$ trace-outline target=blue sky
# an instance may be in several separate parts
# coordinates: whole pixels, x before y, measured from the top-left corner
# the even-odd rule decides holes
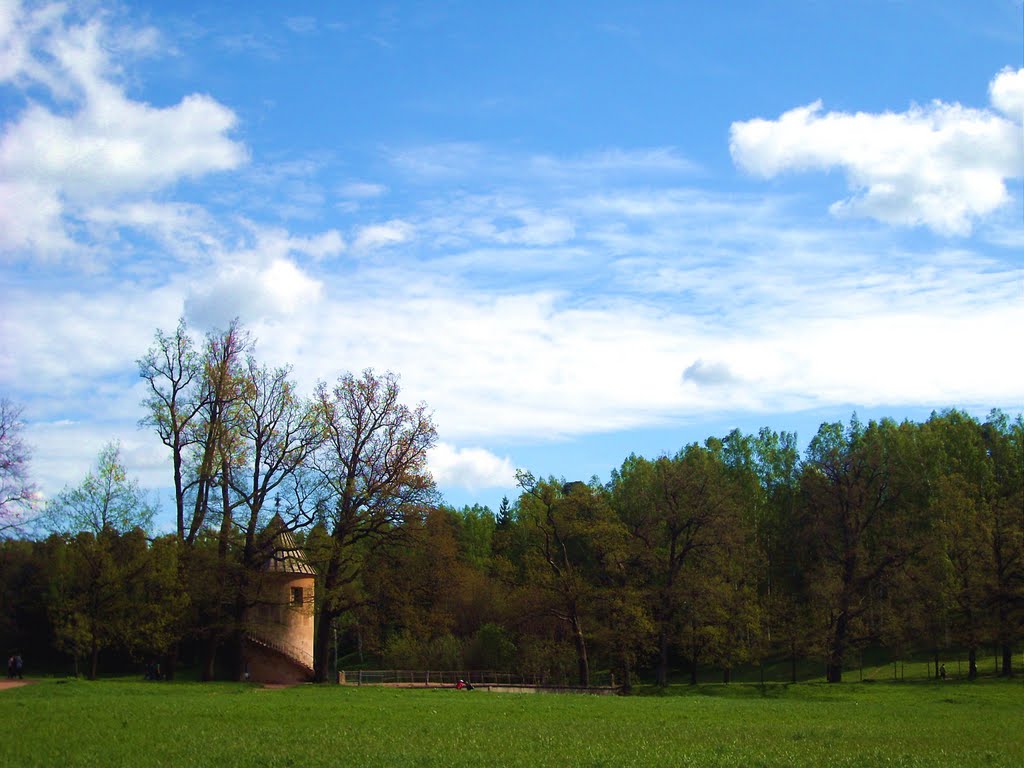
[[[450,504],[514,497],[514,468],[569,478],[606,477],[631,452],[654,456],[736,427],[796,430],[805,443],[821,422],[860,416],[924,419],[934,408],[1024,408],[1024,126],[1024,19],[1020,0],[966,2],[614,3],[22,3],[0,0],[0,394],[24,404],[36,478],[46,495],[82,478],[104,442],[120,439],[130,471],[150,488],[167,486],[168,458],[155,437],[136,428],[141,390],[133,361],[182,314],[198,329],[221,326],[237,314],[256,336],[262,360],[292,364],[302,388],[368,367],[399,372],[407,400],[428,402],[440,433],[430,467]]]

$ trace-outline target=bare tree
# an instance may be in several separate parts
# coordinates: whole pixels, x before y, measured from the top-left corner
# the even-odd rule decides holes
[[[183,542],[186,537],[185,513],[187,485],[185,477],[185,455],[194,440],[189,427],[197,417],[204,403],[195,394],[201,379],[202,370],[185,322],[182,318],[172,336],[158,329],[155,335],[155,343],[143,358],[137,361],[141,377],[148,382],[149,393],[143,404],[148,412],[139,425],[153,427],[164,444],[171,450],[176,512],[176,528],[178,540]]]
[[[36,496],[36,488],[29,478],[29,464],[32,453],[23,438],[22,408],[5,398],[0,398],[0,535],[12,530],[17,530],[33,510]]]
[[[217,490],[223,456],[231,439],[230,420],[233,406],[242,396],[245,383],[244,360],[253,343],[236,318],[225,331],[207,334],[202,350],[197,350],[183,318],[172,336],[157,330],[154,344],[138,363],[140,375],[149,384],[149,393],[143,404],[148,412],[139,424],[154,428],[164,444],[171,450],[178,540],[190,547],[208,519],[211,495]]]
[[[154,345],[138,363],[140,375],[149,384],[149,393],[143,404],[149,412],[140,424],[154,427],[161,440],[171,450],[176,512],[176,534],[181,550],[179,560],[179,589],[191,599],[194,608],[203,614],[203,633],[208,642],[205,670],[212,671],[212,657],[220,635],[225,605],[234,602],[230,588],[220,579],[203,595],[189,585],[189,575],[197,539],[209,522],[212,507],[221,506],[222,533],[218,567],[224,572],[227,561],[227,540],[231,525],[231,506],[225,472],[239,443],[235,421],[239,413],[239,403],[249,390],[243,362],[253,343],[236,318],[225,331],[207,334],[202,350],[197,350],[184,321],[180,321],[173,336],[157,331]],[[176,649],[167,658],[168,675],[173,675],[176,662]]]
[[[362,565],[361,552],[401,535],[404,519],[435,499],[434,482],[426,467],[427,451],[436,442],[436,430],[424,403],[412,409],[402,404],[397,376],[390,372],[380,375],[366,369],[359,378],[345,373],[331,390],[322,382],[317,389],[316,402],[324,428],[324,443],[314,456],[314,467],[325,483],[320,508],[329,543],[321,566],[322,584],[318,601],[315,646],[315,672],[317,681],[327,680],[332,622],[354,606],[350,587],[360,577]]]

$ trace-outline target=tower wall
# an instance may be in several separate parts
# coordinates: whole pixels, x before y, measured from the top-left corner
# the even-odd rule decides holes
[[[305,574],[265,573],[262,578],[256,604],[249,614],[249,630],[256,640],[261,641],[274,650],[285,654],[311,668],[313,664],[314,619],[313,615],[315,579]]]

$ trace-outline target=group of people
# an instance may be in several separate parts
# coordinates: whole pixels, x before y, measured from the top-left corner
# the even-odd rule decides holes
[[[23,679],[23,660],[19,652],[10,656],[8,660],[7,671],[7,679]]]

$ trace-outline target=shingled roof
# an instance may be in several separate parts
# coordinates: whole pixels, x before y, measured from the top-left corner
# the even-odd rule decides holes
[[[271,554],[262,566],[262,570],[268,572],[317,576],[317,571],[309,564],[304,552],[299,546],[279,515],[275,515],[268,525],[266,531],[277,531],[273,540],[273,549]]]

